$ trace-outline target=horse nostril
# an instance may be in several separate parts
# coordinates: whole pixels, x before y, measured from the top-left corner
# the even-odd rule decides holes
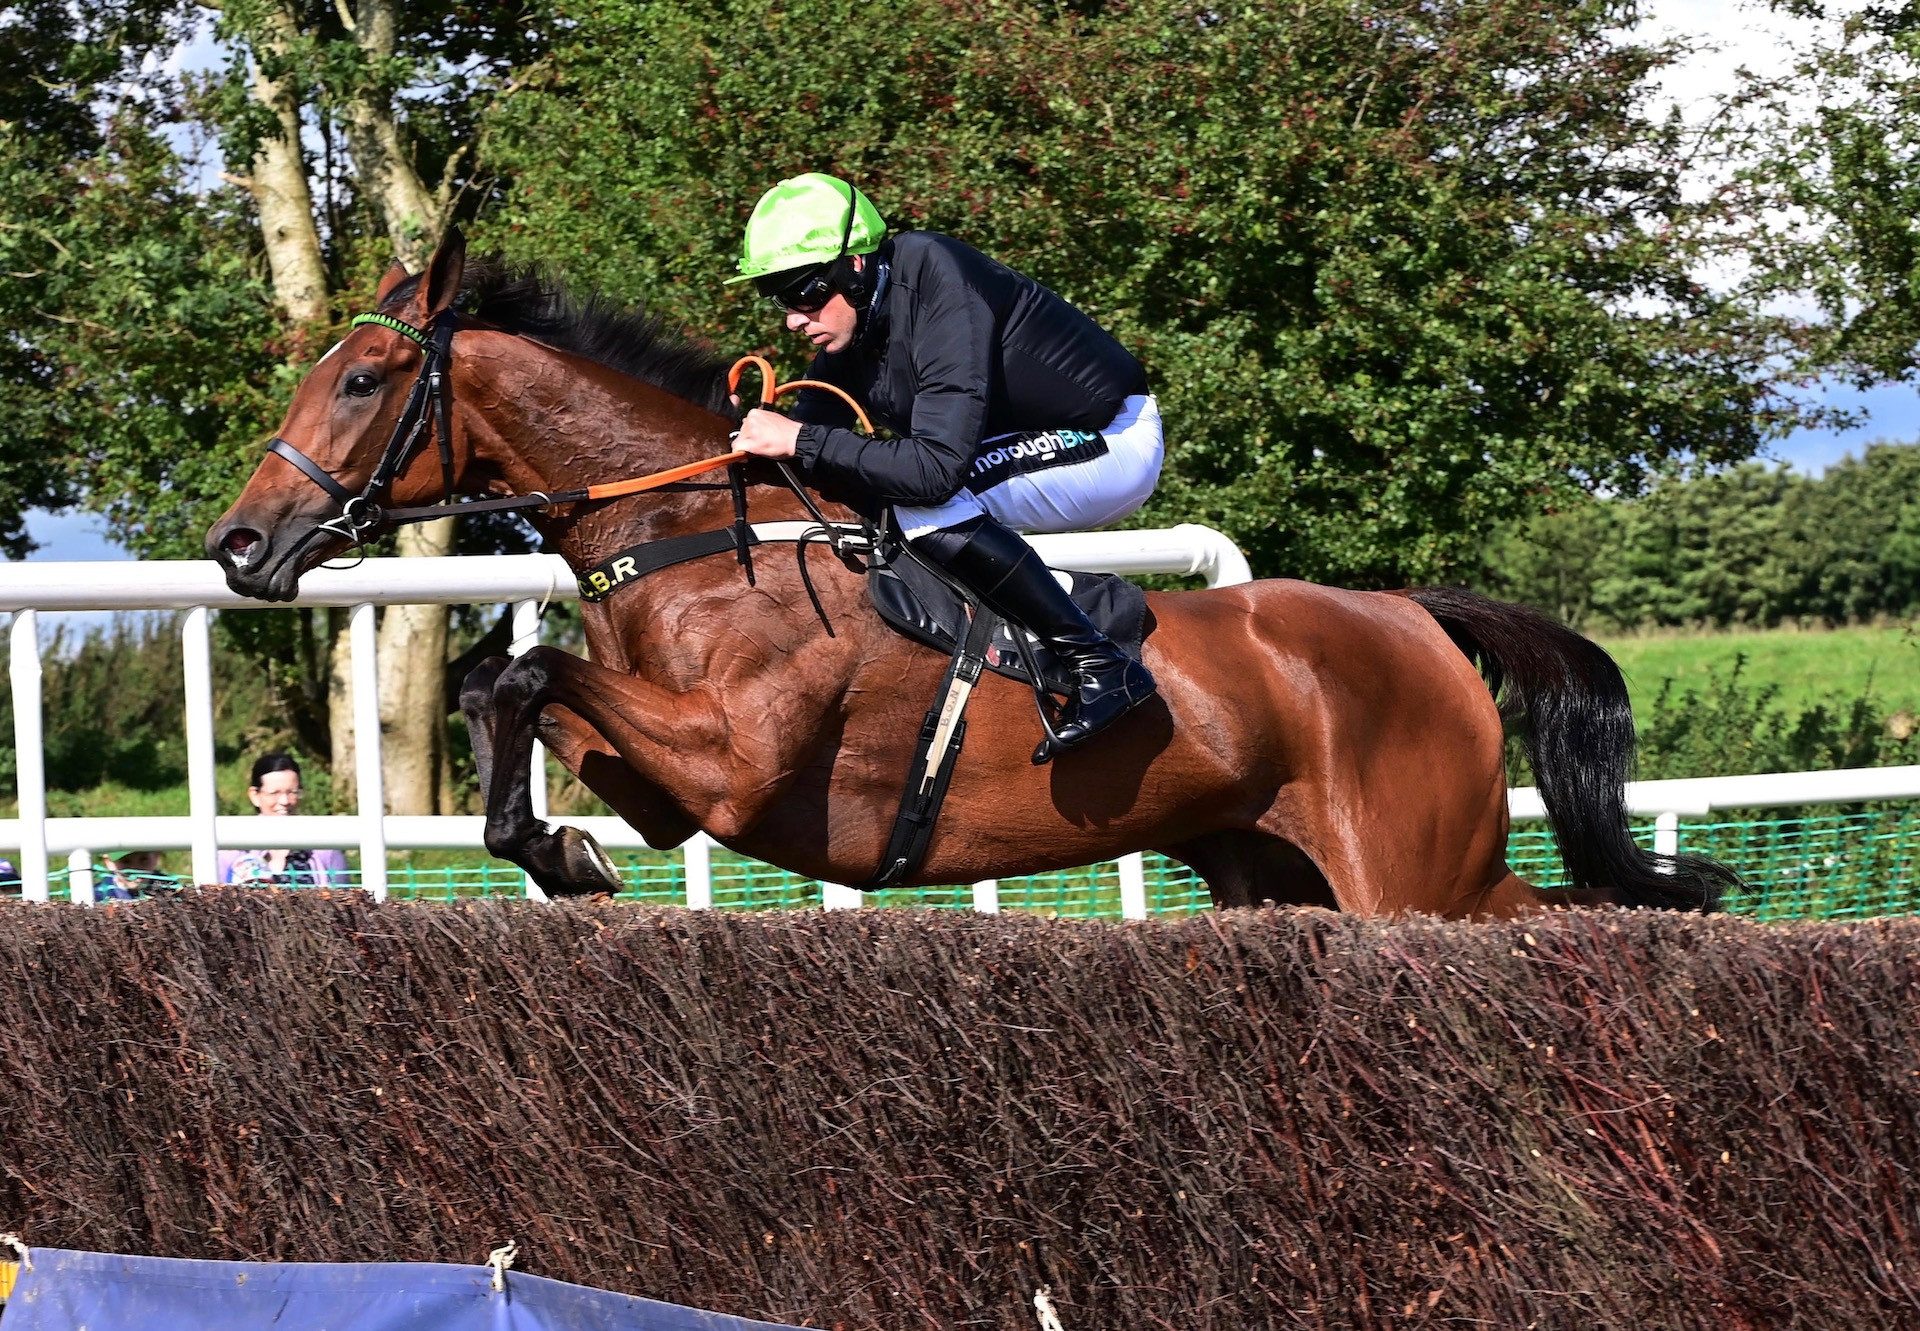
[[[229,530],[220,542],[220,548],[230,565],[237,570],[244,570],[264,545],[263,539],[257,531],[243,527],[236,527]]]

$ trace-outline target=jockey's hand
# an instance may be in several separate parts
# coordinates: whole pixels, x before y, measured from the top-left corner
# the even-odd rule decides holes
[[[793,457],[801,424],[772,410],[757,408],[748,412],[733,442],[736,448],[763,457],[781,459]]]

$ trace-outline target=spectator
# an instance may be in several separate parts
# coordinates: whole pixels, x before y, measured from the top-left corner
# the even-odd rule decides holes
[[[347,863],[343,852],[333,849],[279,849],[218,852],[218,873],[220,882],[297,888],[347,885]],[[269,753],[253,765],[248,797],[260,815],[268,818],[293,814],[301,798],[301,771],[294,759],[285,753]]]
[[[128,850],[102,856],[107,875],[96,887],[97,898],[102,901],[128,901],[169,891],[177,885],[172,877],[163,872],[163,852],[148,850]]]

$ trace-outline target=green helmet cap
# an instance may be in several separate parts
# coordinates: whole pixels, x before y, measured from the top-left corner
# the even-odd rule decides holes
[[[747,224],[738,274],[728,282],[739,282],[808,265],[830,262],[844,254],[866,254],[877,248],[885,235],[885,222],[865,195],[846,182],[821,173],[807,173],[781,181],[761,197]]]

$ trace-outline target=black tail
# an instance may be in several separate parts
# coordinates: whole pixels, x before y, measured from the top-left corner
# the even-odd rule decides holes
[[[1738,874],[1706,857],[1654,855],[1633,840],[1627,816],[1624,785],[1631,776],[1636,739],[1627,690],[1618,666],[1601,647],[1548,616],[1519,605],[1501,602],[1459,589],[1427,588],[1406,593],[1429,612],[1486,677],[1506,718],[1520,722],[1522,737],[1565,866],[1574,887],[1599,889],[1625,906],[1707,911],[1714,909],[1723,891],[1741,886]]]

